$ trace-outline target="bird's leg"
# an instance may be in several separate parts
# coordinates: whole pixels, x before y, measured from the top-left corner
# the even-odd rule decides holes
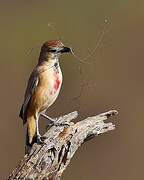
[[[41,113],[41,117],[42,116],[46,119],[50,121],[51,125],[52,124],[57,120],[55,119],[54,119],[48,116],[44,113]]]
[[[69,126],[69,124],[67,123],[61,123],[57,122],[57,118],[54,119],[48,116],[44,113],[41,113],[41,115],[45,118],[50,121],[50,125],[49,123],[48,128],[50,126],[54,126],[52,125],[57,126]]]
[[[40,114],[42,115],[41,116],[48,120],[49,122],[49,123],[46,127],[47,130],[49,128],[56,124],[56,120],[58,120],[56,118],[54,119],[45,114],[45,112],[44,112]]]
[[[36,120],[36,132],[37,136],[40,136],[39,129],[38,117]]]
[[[45,139],[48,137],[42,136],[40,135],[39,130],[39,126],[38,122],[39,118],[37,118],[36,123],[36,133],[37,143],[39,144],[43,144]]]

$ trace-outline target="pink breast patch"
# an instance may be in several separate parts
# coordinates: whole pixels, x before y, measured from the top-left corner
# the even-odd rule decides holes
[[[58,73],[54,73],[54,79],[55,77],[54,86],[54,91],[56,92],[59,88],[59,87],[61,84],[61,82],[59,78],[59,74]]]
[[[50,95],[54,95],[59,89],[62,82],[60,78],[58,73],[54,72],[53,76],[54,80],[53,88],[51,89],[50,94]]]
[[[57,91],[59,87],[61,82],[58,78],[58,76],[55,81],[54,86],[55,91]]]

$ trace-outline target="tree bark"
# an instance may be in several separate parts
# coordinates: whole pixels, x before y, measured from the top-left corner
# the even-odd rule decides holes
[[[118,113],[116,110],[112,110],[105,113],[96,116],[90,117],[76,123],[70,121],[77,118],[78,114],[76,111],[64,116],[57,119],[58,123],[62,124],[63,123],[69,125],[57,126],[53,126],[49,128],[45,135],[47,138],[44,144],[40,145],[38,144],[34,144],[29,155],[25,155],[24,158],[12,172],[7,179],[10,180],[22,179],[31,180],[59,180],[64,170],[65,170],[71,159],[74,155],[77,149],[85,142],[98,135],[114,129],[115,129],[115,125],[111,123],[105,123],[104,120]]]

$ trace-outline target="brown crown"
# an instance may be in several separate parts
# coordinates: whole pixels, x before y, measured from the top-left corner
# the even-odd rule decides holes
[[[53,40],[45,42],[42,46],[42,48],[50,48],[59,47],[63,47],[64,46],[62,42],[58,40]]]

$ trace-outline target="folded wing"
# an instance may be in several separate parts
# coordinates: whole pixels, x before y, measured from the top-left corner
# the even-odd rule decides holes
[[[38,84],[39,79],[38,75],[38,71],[36,67],[31,74],[28,82],[27,88],[25,94],[24,101],[20,111],[19,117],[21,117],[23,121],[23,124],[25,124],[27,120],[27,111],[29,107],[29,104],[33,95],[34,92]]]

